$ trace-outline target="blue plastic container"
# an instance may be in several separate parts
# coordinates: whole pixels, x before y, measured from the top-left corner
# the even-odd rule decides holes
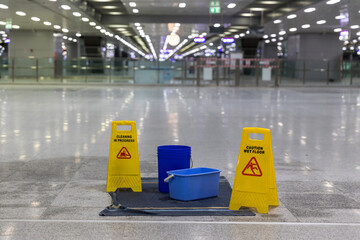
[[[219,185],[220,170],[216,169],[208,168],[194,168],[190,169],[185,169],[172,171],[168,171],[169,176],[168,179],[169,183],[170,197],[174,199],[184,201],[188,201],[206,198],[213,197],[218,195]]]
[[[169,184],[163,181],[168,177],[167,172],[168,171],[181,169],[190,168],[191,151],[191,147],[182,145],[166,145],[162,146],[158,146],[157,150],[158,154],[158,170],[159,192],[169,193]]]

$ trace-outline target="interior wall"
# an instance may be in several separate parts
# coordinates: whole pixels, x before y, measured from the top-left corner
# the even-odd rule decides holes
[[[52,31],[42,31],[20,30],[11,30],[10,38],[11,40],[10,45],[9,58],[26,58],[30,56],[34,56],[36,58],[49,58],[54,56],[54,52],[53,33]]]

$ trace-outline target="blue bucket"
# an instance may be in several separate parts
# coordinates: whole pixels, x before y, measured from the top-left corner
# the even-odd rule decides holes
[[[167,172],[168,171],[181,169],[190,168],[191,151],[191,147],[187,146],[179,145],[166,145],[162,146],[158,146],[158,170],[159,192],[169,193],[169,184],[163,181],[168,177]]]
[[[170,171],[166,172],[170,175],[164,180],[169,182],[170,193],[170,197],[177,200],[184,201],[189,201],[218,196],[220,171],[221,170],[209,168],[193,168],[191,169],[186,169]]]

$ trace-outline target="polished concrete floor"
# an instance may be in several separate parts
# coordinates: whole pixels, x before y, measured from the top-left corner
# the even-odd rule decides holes
[[[0,239],[258,239],[357,239],[360,234],[360,93],[358,88],[277,88],[187,87],[151,87],[129,86],[124,87],[90,86],[10,86],[2,85],[0,92]],[[271,129],[276,174],[280,206],[269,210],[269,214],[257,214],[253,217],[99,217],[98,213],[111,202],[105,191],[111,124],[115,120],[133,120],[137,122],[141,171],[143,177],[157,177],[157,146],[167,144],[182,144],[191,146],[194,167],[209,167],[221,169],[223,175],[233,182],[243,127],[262,127]]]

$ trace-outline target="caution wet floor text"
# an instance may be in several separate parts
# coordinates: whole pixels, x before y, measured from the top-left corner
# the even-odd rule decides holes
[[[255,207],[259,213],[268,213],[268,206],[279,206],[278,199],[273,158],[271,138],[270,130],[261,128],[244,128],[243,131],[241,141],[232,194],[229,207],[230,210],[237,210],[241,207]],[[250,134],[256,134],[263,135],[263,140],[250,139]]]

